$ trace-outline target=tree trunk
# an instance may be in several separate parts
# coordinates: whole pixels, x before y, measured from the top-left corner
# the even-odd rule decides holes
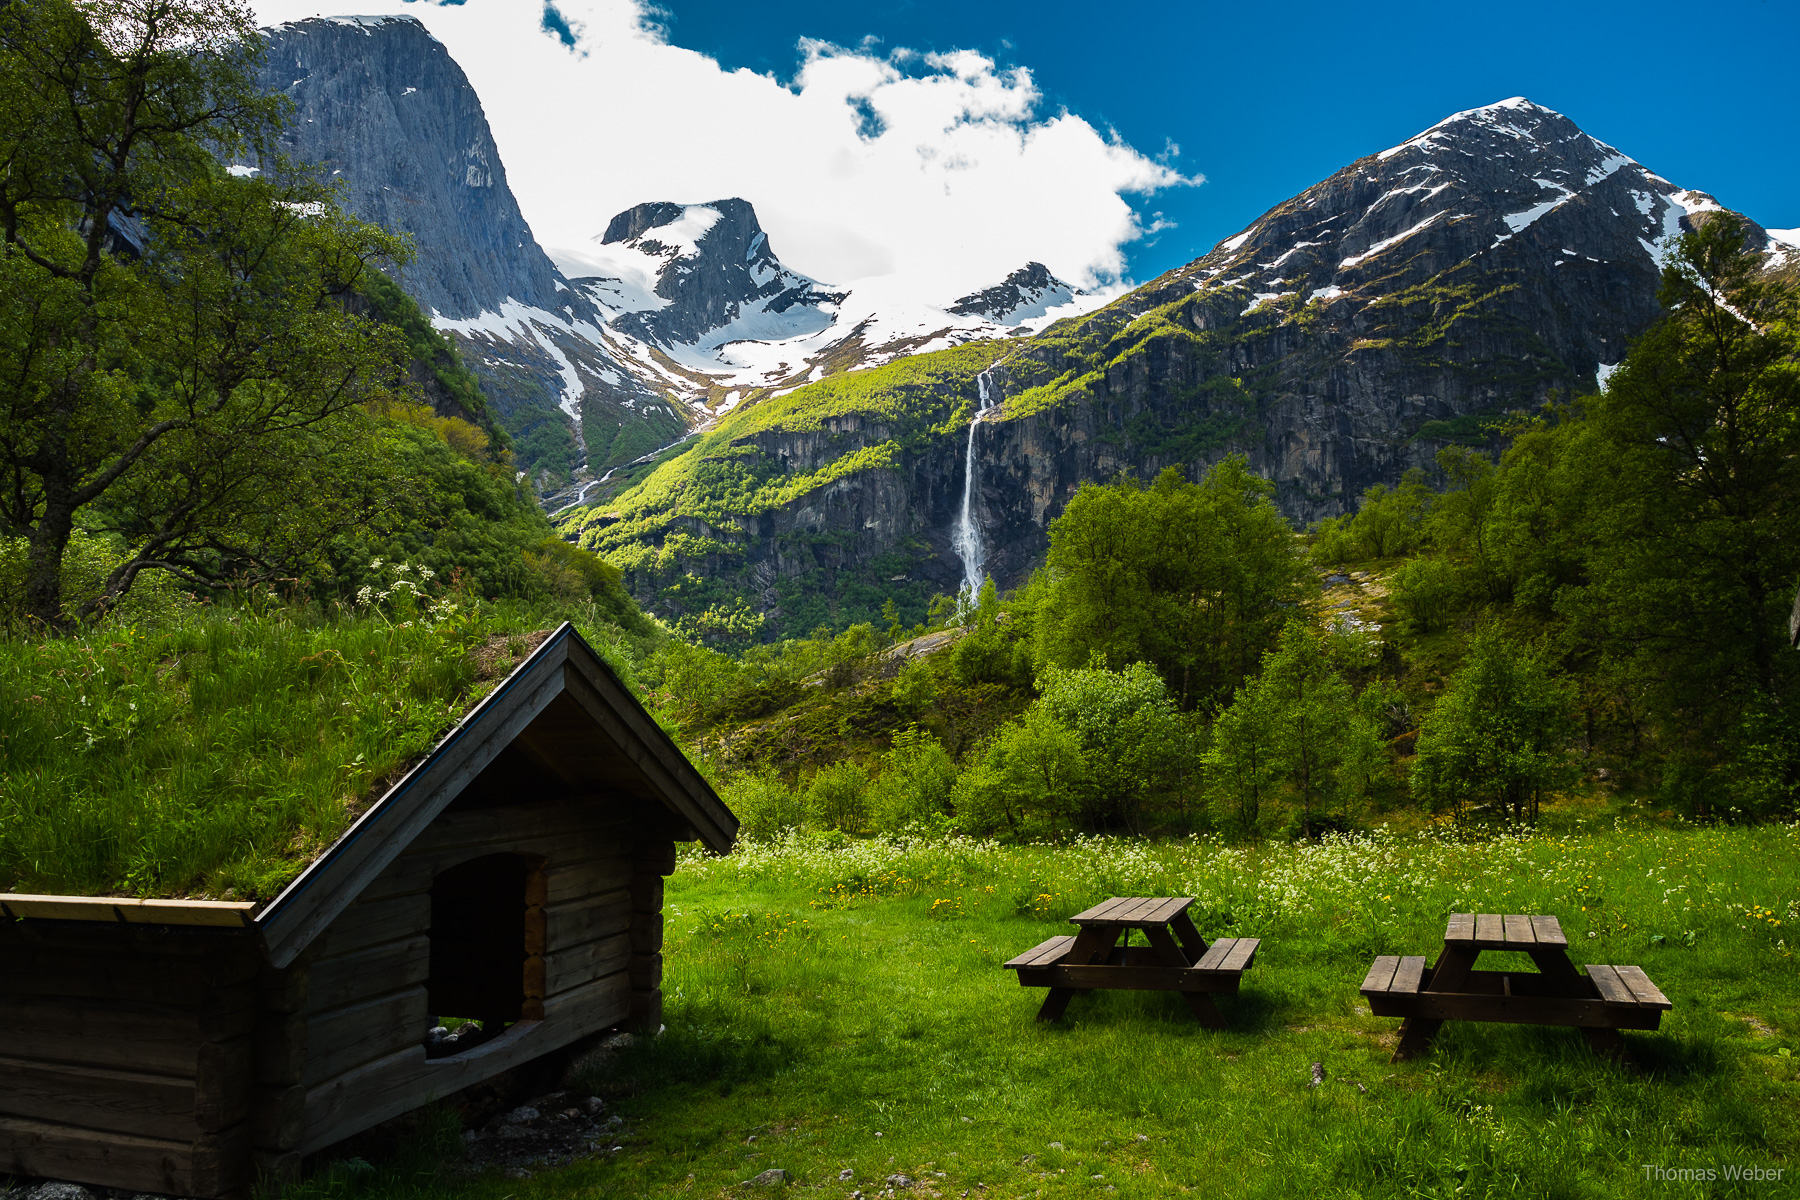
[[[57,627],[63,624],[61,582],[61,568],[66,548],[72,534],[73,508],[59,496],[53,494],[47,503],[42,517],[31,532],[26,574],[25,605],[28,615],[44,627]]]

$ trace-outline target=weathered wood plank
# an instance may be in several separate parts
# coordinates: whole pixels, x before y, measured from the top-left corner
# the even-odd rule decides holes
[[[1399,956],[1377,956],[1365,977],[1359,989],[1365,995],[1374,992],[1386,993],[1390,988],[1393,978],[1399,968],[1400,960]]]
[[[1639,1004],[1667,1010],[1673,1008],[1672,1003],[1638,966],[1632,965],[1617,965],[1613,968],[1622,983],[1629,989]]]
[[[614,935],[593,942],[558,949],[545,956],[545,988],[547,997],[579,987],[606,974],[625,970],[634,953],[656,953],[637,951],[629,936]]]
[[[1254,955],[1260,944],[1260,938],[1238,938],[1218,969],[1224,971],[1241,971],[1248,968],[1252,963]]]
[[[610,852],[590,858],[578,858],[567,855],[551,855],[547,867],[547,904],[552,908],[581,899],[605,894],[628,886],[633,876],[629,861],[622,853]]]
[[[366,998],[424,983],[430,971],[430,940],[423,935],[368,948],[349,955],[324,958],[312,963],[307,1012],[316,1013],[358,1002]]]
[[[1523,915],[1505,915],[1502,919],[1504,939],[1509,948],[1516,946],[1522,949],[1529,949],[1537,944],[1530,917]]]
[[[1408,995],[1393,992],[1368,994],[1372,1013],[1377,1016],[1604,1028],[1655,1029],[1661,1014],[1657,1009],[1611,1006],[1599,999],[1532,996],[1504,996],[1424,991]]]
[[[635,842],[631,856],[631,862],[634,874],[640,875],[665,876],[673,874],[676,864],[676,850],[673,840],[663,839],[651,839]]]
[[[613,841],[628,837],[630,826],[617,807],[590,800],[545,801],[460,811],[454,805],[439,814],[404,853],[433,853],[501,842],[536,839],[560,842],[572,835],[602,835]]]
[[[307,1051],[304,1083],[310,1088],[384,1056],[422,1045],[427,1026],[427,997],[424,987],[413,987],[401,992],[311,1016],[305,1032]]]
[[[306,1054],[307,1017],[304,1013],[266,1012],[259,1014],[253,1033],[254,1059],[254,1082],[261,1085],[292,1085],[302,1083]]]
[[[1133,898],[1125,897],[1114,897],[1069,917],[1071,923],[1081,924],[1099,922],[1111,919],[1113,911],[1129,905]]]
[[[661,1026],[663,1003],[663,992],[658,988],[647,991],[633,990],[627,1023],[640,1033],[655,1033]]]
[[[256,1014],[250,1004],[251,992],[243,987],[222,990],[213,1002],[188,1008],[143,1004],[127,999],[18,998],[0,1004],[0,1022],[21,1035],[7,1038],[9,1051],[36,1061],[121,1068],[161,1075],[194,1077],[197,1048],[202,1042],[224,1040],[249,1033]]]
[[[1227,958],[1235,948],[1238,939],[1221,937],[1215,940],[1205,954],[1194,964],[1195,969],[1212,971],[1221,970]]]
[[[1475,934],[1474,941],[1478,943],[1493,943],[1504,946],[1504,927],[1500,914],[1477,914],[1475,920]]]
[[[1040,965],[1057,959],[1067,952],[1076,940],[1074,935],[1059,935],[1046,940],[1002,964],[1003,969],[1017,969],[1023,967]]]
[[[342,956],[426,931],[430,923],[430,904],[428,892],[422,891],[376,900],[365,899],[347,908],[331,923],[315,945],[313,958]]]
[[[242,928],[248,925],[255,902],[149,899],[0,893],[0,914],[10,919],[37,919],[112,922],[153,925],[216,926]]]
[[[620,972],[546,1000],[543,1022],[521,1022],[496,1039],[449,1058],[426,1060],[421,1046],[404,1049],[307,1088],[306,1129],[300,1152],[310,1153],[394,1116],[498,1074],[594,1032],[614,1026],[627,1018],[633,994],[626,974]]]
[[[648,953],[660,951],[663,945],[664,921],[662,912],[648,913],[641,912],[633,914],[629,932],[632,946],[637,952]]]
[[[253,1040],[248,1035],[228,1042],[202,1044],[198,1050],[194,1100],[194,1119],[199,1128],[208,1133],[216,1133],[244,1120],[252,1088],[253,1066]]]
[[[1415,993],[1420,990],[1426,967],[1426,959],[1422,956],[1406,956],[1401,958],[1390,985],[1388,991],[1398,993]]]
[[[200,1132],[195,1118],[195,1081],[113,1069],[46,1064],[0,1056],[0,1115],[152,1138],[190,1141]]]
[[[6,970],[0,973],[0,997],[28,996],[108,999],[121,996],[141,1002],[179,1006],[196,1006],[205,1003],[220,989],[249,984],[257,977],[258,963],[246,953],[201,956],[196,958],[162,958],[131,954],[72,956],[62,951],[32,947],[22,947],[6,951]]]
[[[1636,1007],[1637,1001],[1630,989],[1620,980],[1616,971],[1612,966],[1601,964],[1590,964],[1587,969],[1588,977],[1597,989],[1602,999],[1610,1004]]]
[[[1050,966],[1019,969],[1018,979],[1024,987],[1066,987],[1084,990],[1160,990],[1237,994],[1240,985],[1241,972],[1204,972],[1192,969],[1180,970],[1165,967],[1100,964],[1084,966],[1060,964]]]
[[[386,899],[394,896],[429,892],[434,877],[451,867],[485,855],[507,853],[530,857],[543,857],[549,861],[553,874],[557,867],[598,860],[616,860],[616,865],[609,868],[617,880],[611,887],[625,886],[633,873],[625,857],[626,848],[605,831],[583,830],[553,838],[525,837],[497,840],[475,845],[428,852],[403,852],[371,882],[364,894],[364,900]],[[551,902],[573,897],[557,895],[557,885],[552,881]]]
[[[547,907],[545,914],[545,937],[547,949],[589,941],[616,933],[628,932],[633,912],[631,893],[620,889]]]
[[[1542,946],[1566,947],[1568,943],[1557,917],[1548,915],[1533,915],[1530,919],[1537,942]]]
[[[643,990],[660,987],[662,981],[664,960],[661,953],[646,955],[634,955],[630,958],[627,970],[634,989]]]
[[[633,911],[646,912],[661,912],[664,906],[665,890],[665,880],[659,875],[634,875],[631,880],[629,891]]]
[[[251,1110],[253,1144],[261,1151],[292,1151],[297,1149],[304,1134],[306,1088],[296,1085],[258,1088],[253,1098]]]
[[[1475,937],[1475,914],[1457,913],[1451,915],[1448,921],[1444,941],[1448,943],[1457,943],[1473,941]]]
[[[214,1197],[249,1182],[249,1163],[243,1146],[247,1139],[247,1123],[224,1135],[206,1137],[193,1142],[151,1138],[0,1115],[0,1173],[77,1180],[94,1185],[180,1196]]]

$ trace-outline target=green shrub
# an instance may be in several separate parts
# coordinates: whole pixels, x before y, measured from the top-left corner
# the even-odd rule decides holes
[[[784,784],[773,771],[763,771],[738,776],[721,790],[721,799],[740,821],[740,837],[754,841],[767,841],[804,826],[807,814],[804,799]]]
[[[935,737],[913,725],[895,735],[893,747],[884,760],[882,772],[872,783],[867,794],[868,807],[875,829],[894,832],[918,824],[928,824],[947,816],[951,809],[951,797],[957,777],[956,765]]]
[[[869,773],[857,763],[843,762],[823,768],[814,777],[805,795],[805,810],[812,821],[822,827],[851,833],[864,831],[868,823],[867,793],[869,788]]]

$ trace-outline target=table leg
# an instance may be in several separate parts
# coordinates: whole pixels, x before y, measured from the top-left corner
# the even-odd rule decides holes
[[[1618,1030],[1609,1028],[1580,1027],[1580,1032],[1589,1046],[1596,1054],[1623,1064],[1630,1062],[1627,1046]]]
[[[1059,1020],[1070,1002],[1080,989],[1061,987],[1051,987],[1035,1019],[1040,1022],[1055,1022]]]
[[[1591,999],[1598,993],[1591,983],[1579,973],[1562,948],[1543,948],[1530,953],[1541,974],[1550,981],[1555,994],[1580,999]],[[1579,1031],[1591,1049],[1598,1055],[1622,1063],[1630,1062],[1627,1045],[1617,1029],[1580,1027]]]
[[[1200,933],[1186,910],[1175,915],[1169,924],[1191,962],[1198,962],[1210,946]]]
[[[1462,990],[1479,953],[1474,947],[1446,946],[1424,982],[1424,988],[1436,992],[1453,992]],[[1443,1023],[1441,1019],[1409,1017],[1400,1025],[1400,1040],[1390,1061],[1399,1062],[1419,1057],[1428,1052]]]
[[[1217,1030],[1227,1028],[1225,1019],[1207,994],[1196,992],[1182,992],[1181,994],[1193,1014],[1205,1028]]]
[[[1082,928],[1062,961],[1072,965],[1090,965],[1107,957],[1118,940],[1121,931],[1120,927],[1088,926]],[[1055,1022],[1061,1018],[1072,998],[1090,989],[1051,987],[1036,1017],[1039,1022]]]

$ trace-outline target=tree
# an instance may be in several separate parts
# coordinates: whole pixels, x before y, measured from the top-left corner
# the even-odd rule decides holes
[[[1149,488],[1129,479],[1110,485],[1083,485],[1051,527],[1045,592],[1037,612],[1038,653],[1042,663],[1068,667],[1085,666],[1095,655],[1114,669],[1148,660],[1166,680],[1184,709],[1216,710],[1273,643],[1312,582],[1292,530],[1274,506],[1272,485],[1250,473],[1245,459],[1235,455],[1214,466],[1197,485],[1186,482],[1177,468],[1166,469]]]
[[[1489,626],[1475,634],[1464,662],[1421,724],[1413,776],[1414,792],[1431,807],[1451,810],[1459,820],[1473,807],[1489,805],[1514,822],[1535,821],[1543,793],[1571,783],[1577,772],[1566,751],[1573,729],[1574,693],[1569,682],[1552,677],[1541,652],[1512,642]]]
[[[1087,771],[1076,794],[1081,822],[1090,830],[1123,829],[1142,834],[1148,808],[1179,789],[1189,755],[1189,730],[1164,681],[1147,663],[1137,663],[1120,672],[1097,667],[1070,670],[1049,666],[1038,682],[1043,695],[1036,705],[1052,720],[1075,735]]]
[[[1738,741],[1747,715],[1765,698],[1791,697],[1796,674],[1784,627],[1800,562],[1800,301],[1791,285],[1769,278],[1740,218],[1716,213],[1696,230],[1682,234],[1664,271],[1659,296],[1667,315],[1634,345],[1603,395],[1590,404],[1589,420],[1603,453],[1590,496],[1607,496],[1591,513],[1589,570],[1606,625],[1609,657],[1637,659],[1655,685],[1666,728],[1683,731],[1687,752],[1708,758]]]
[[[76,527],[118,538],[128,551],[86,613],[106,609],[147,569],[164,569],[198,585],[288,573],[333,536],[387,503],[389,473],[372,448],[364,402],[403,394],[407,355],[399,332],[348,311],[345,301],[374,260],[402,255],[397,239],[343,215],[327,185],[272,153],[285,102],[256,92],[251,69],[262,47],[248,10],[235,0],[37,0],[0,5],[0,495],[0,520],[30,543],[24,604],[43,623],[65,621],[60,562]],[[226,172],[217,155],[259,155],[261,173]]]

